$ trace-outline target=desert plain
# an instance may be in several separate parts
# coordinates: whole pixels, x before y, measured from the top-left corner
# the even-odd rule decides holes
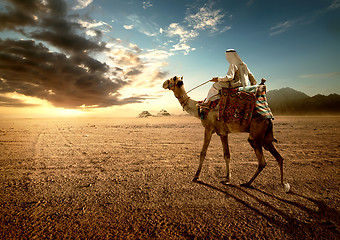
[[[198,183],[191,182],[198,166],[200,152],[203,142],[204,129],[199,120],[189,116],[164,117],[117,119],[0,119],[0,239],[340,239],[339,202],[340,172],[340,117],[276,117],[274,121],[274,135],[278,142],[274,144],[284,158],[284,179],[291,185],[290,193],[285,193],[280,183],[278,165],[274,158],[265,150],[267,166],[255,181],[252,188],[244,188],[239,185],[249,180],[257,168],[257,161],[254,153],[247,141],[248,133],[236,133],[228,135],[231,154],[231,185],[222,185],[226,169],[219,137],[214,134]]]

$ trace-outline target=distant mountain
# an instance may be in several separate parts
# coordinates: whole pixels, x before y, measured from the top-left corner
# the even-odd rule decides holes
[[[318,115],[333,114],[340,115],[340,95],[336,94],[332,94],[328,96],[320,95],[320,94],[310,97],[303,92],[297,91],[291,88],[281,88],[283,89],[268,91],[267,96],[268,103],[274,115]]]

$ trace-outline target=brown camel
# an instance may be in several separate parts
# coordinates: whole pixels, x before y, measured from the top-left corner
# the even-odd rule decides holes
[[[212,135],[215,133],[220,136],[223,148],[224,157],[226,164],[226,181],[221,181],[226,184],[230,182],[230,168],[229,170],[230,155],[228,143],[228,134],[235,132],[249,132],[249,136],[248,140],[255,152],[258,162],[258,167],[253,177],[246,183],[241,186],[249,187],[266,165],[263,153],[263,147],[273,155],[277,161],[279,165],[281,177],[281,183],[283,186],[283,158],[277,151],[273,144],[274,139],[272,123],[270,119],[265,119],[259,116],[257,117],[253,117],[250,124],[250,127],[246,129],[238,124],[232,123],[231,124],[218,120],[218,110],[210,110],[203,120],[201,122],[205,129],[204,142],[200,157],[199,167],[194,177],[193,181],[197,183],[202,167]],[[173,91],[175,96],[178,100],[185,111],[194,116],[200,119],[198,112],[197,104],[198,102],[193,100],[188,96],[183,84],[183,77],[176,77],[176,76],[167,80],[163,84],[163,88],[168,89]]]

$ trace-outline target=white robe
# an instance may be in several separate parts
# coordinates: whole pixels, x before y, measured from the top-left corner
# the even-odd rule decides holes
[[[204,102],[206,103],[210,101],[213,101],[219,98],[219,92],[223,87],[228,88],[245,87],[249,85],[249,81],[254,86],[257,82],[245,63],[241,59],[234,49],[230,49],[226,51],[226,58],[230,65],[226,77],[218,77],[218,82],[214,83],[210,90],[209,90],[207,98]]]

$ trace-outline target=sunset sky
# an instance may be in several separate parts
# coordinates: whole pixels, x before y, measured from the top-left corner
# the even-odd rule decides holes
[[[310,95],[340,93],[340,0],[238,0],[214,0],[208,1],[194,0],[8,0],[0,0],[0,117],[134,117],[146,109],[154,114],[164,108],[173,114],[182,114],[181,107],[171,92],[162,89],[163,80],[176,75],[184,77],[184,83],[187,90],[216,76],[225,76],[229,66],[224,55],[226,49],[234,48],[251,70],[258,81],[264,76],[267,80],[268,90],[290,87]],[[211,85],[210,83],[188,94],[194,99],[203,101]]]

